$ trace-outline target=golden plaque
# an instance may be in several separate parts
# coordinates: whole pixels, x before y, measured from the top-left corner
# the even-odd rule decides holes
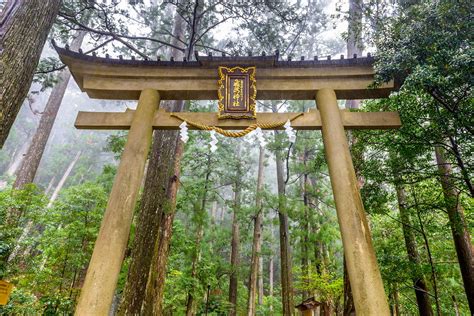
[[[256,119],[256,78],[255,80],[256,67],[249,67],[245,68],[237,66],[231,68],[220,66],[218,70],[219,77],[218,82],[218,119],[225,119],[229,118],[234,119]]]

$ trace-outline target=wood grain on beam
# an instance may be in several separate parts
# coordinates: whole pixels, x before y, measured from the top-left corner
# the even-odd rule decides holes
[[[221,120],[217,119],[217,114],[212,112],[182,112],[178,114],[187,120],[207,125],[219,127],[226,130],[242,130],[252,124],[257,123],[283,122],[294,117],[298,113],[257,113],[257,120]],[[120,113],[114,112],[79,112],[74,126],[79,129],[114,130],[124,130],[129,129],[135,110],[129,110]],[[400,118],[397,112],[350,112],[341,110],[343,122],[346,129],[392,129],[399,128],[401,124]],[[292,127],[297,130],[312,130],[321,129],[321,120],[319,111],[312,109],[292,122]],[[153,123],[153,129],[172,130],[178,130],[182,121],[172,116],[163,110],[159,110],[156,114]],[[193,126],[187,126],[191,129],[195,129]]]
[[[92,97],[106,99],[134,99],[138,97],[141,90],[149,88],[160,91],[163,100],[189,99],[200,100],[217,100],[217,79],[184,79],[154,78],[150,77],[144,78],[105,77],[88,75],[84,75],[84,77],[76,78],[82,89]],[[338,98],[343,99],[381,98],[388,96],[393,86],[392,82],[384,84],[376,89],[367,89],[372,83],[372,78],[365,76],[356,76],[343,79],[332,77],[321,77],[310,79],[293,78],[281,79],[265,79],[257,80],[257,99],[264,100],[283,100],[287,99],[300,100],[310,100],[314,98],[317,90],[328,88],[334,89]]]

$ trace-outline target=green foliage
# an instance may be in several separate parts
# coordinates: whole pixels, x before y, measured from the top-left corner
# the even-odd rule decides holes
[[[47,315],[68,314],[72,313],[85,271],[91,255],[93,246],[107,200],[107,194],[103,187],[96,183],[88,182],[77,186],[73,186],[63,191],[58,201],[49,209],[45,207],[45,197],[32,187],[19,191],[4,191],[0,193],[0,209],[19,208],[27,212],[28,216],[24,216],[23,231],[25,237],[18,239],[10,239],[10,243],[6,245],[10,251],[18,247],[21,251],[9,265],[10,268],[6,276],[15,286],[9,304],[0,310],[3,314],[43,314]],[[2,250],[7,239],[2,239]],[[17,237],[22,229],[18,228]],[[31,227],[30,220],[35,226]]]
[[[472,73],[474,52],[472,45],[473,38],[472,31],[473,26],[470,1],[455,1],[444,0],[435,2],[429,1],[422,1],[418,4],[409,7],[392,23],[388,24],[387,29],[388,34],[377,43],[379,51],[377,65],[379,81],[387,81],[393,78],[404,79],[403,89],[414,95],[428,94],[434,102],[427,102],[419,106],[431,108],[431,112],[438,114],[434,121],[439,125],[443,125],[450,135],[459,137],[466,132],[472,137],[473,116],[474,110],[472,99],[473,87]]]
[[[64,65],[55,57],[47,57],[42,59],[41,59],[36,70],[34,78],[33,77],[34,82],[39,83],[41,87],[40,91],[43,92],[48,88],[52,88],[58,81],[58,70],[64,68]]]
[[[326,272],[327,271],[318,272],[314,266],[306,274],[301,271],[297,271],[297,280],[295,283],[295,289],[302,291],[306,291],[312,293],[317,293],[318,300],[332,302],[341,299],[343,292],[343,280],[341,277],[337,277],[335,274]]]
[[[8,257],[15,248],[15,245],[22,232],[21,227],[30,221],[34,221],[38,219],[46,204],[46,200],[35,185],[27,185],[21,190],[8,189],[0,192],[0,276],[7,276],[11,273],[15,273],[15,269],[11,265],[7,264]],[[13,222],[17,225],[12,225]]]

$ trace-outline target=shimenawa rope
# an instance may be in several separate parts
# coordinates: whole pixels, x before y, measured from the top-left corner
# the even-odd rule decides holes
[[[271,129],[283,126],[287,121],[279,122],[273,122],[265,123],[253,124],[249,126],[245,129],[241,131],[235,132],[225,130],[215,126],[211,126],[202,124],[185,119],[176,113],[173,113],[169,116],[175,117],[199,129],[209,131],[213,130],[222,135],[229,137],[237,138],[242,137],[246,135],[259,127],[262,129]],[[290,119],[290,122],[294,120],[305,113],[297,113],[294,117]]]

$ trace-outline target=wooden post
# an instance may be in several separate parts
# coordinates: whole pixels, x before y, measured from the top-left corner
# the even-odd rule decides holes
[[[313,316],[313,310],[309,309],[307,310],[306,310],[302,312],[302,316]]]
[[[389,308],[385,294],[382,280],[378,266],[364,209],[360,194],[345,132],[338,106],[335,92],[330,89],[320,89],[316,95],[316,103],[321,115],[322,125],[322,133],[326,156],[342,239],[350,282],[353,294],[356,311],[358,315],[374,315],[379,316],[390,315]]]
[[[75,314],[83,316],[108,315],[114,294],[128,240],[133,213],[138,193],[144,172],[144,168],[151,142],[153,128],[152,124],[155,112],[159,108],[160,95],[156,90],[146,89],[141,92],[137,108],[133,118],[127,140],[117,172],[99,233],[95,245]]]

